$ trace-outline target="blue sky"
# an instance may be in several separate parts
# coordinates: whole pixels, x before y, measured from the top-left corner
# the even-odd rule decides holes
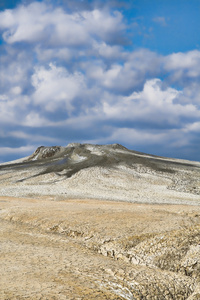
[[[107,144],[108,143],[120,143],[131,149],[164,156],[196,160],[200,161],[200,0],[194,0],[144,0],[122,1],[80,0],[8,1],[0,0],[0,163],[29,155],[39,146],[66,145],[71,142]]]

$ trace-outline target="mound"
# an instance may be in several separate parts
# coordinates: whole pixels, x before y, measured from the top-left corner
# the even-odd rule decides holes
[[[34,153],[28,157],[16,162],[0,165],[0,184],[2,187],[0,194],[10,196],[18,196],[53,195],[55,196],[108,199],[113,200],[121,200],[135,202],[166,203],[199,204],[200,186],[200,163],[182,160],[172,159],[150,155],[130,150],[118,144],[104,145],[98,145],[74,143],[64,147],[58,146],[46,147],[42,146],[36,149]]]

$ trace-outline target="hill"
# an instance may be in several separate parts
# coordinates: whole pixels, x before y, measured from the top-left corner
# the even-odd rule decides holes
[[[164,203],[199,204],[200,186],[200,163],[196,162],[160,157],[142,153],[130,150],[118,144],[106,145],[76,144],[72,143],[65,147],[53,146],[55,147],[47,147],[41,146],[30,156],[20,160],[0,165],[0,195],[15,196],[19,197],[22,196],[51,195],[55,197],[67,197],[92,198],[149,203]]]

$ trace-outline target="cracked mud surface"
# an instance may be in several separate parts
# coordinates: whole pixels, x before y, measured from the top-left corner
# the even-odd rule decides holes
[[[29,198],[0,197],[0,238],[1,242],[0,255],[1,276],[0,281],[0,299],[118,299],[182,299],[195,300],[200,299],[200,207],[184,205],[157,205],[104,201],[92,199],[65,199],[54,201],[53,197],[45,196],[46,197]]]

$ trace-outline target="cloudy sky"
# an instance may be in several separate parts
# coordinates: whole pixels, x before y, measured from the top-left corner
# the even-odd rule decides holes
[[[57,0],[30,1],[0,0],[0,163],[29,155],[39,146],[64,145],[73,142],[106,144],[110,143],[119,143],[131,149],[158,155],[195,160],[200,160],[200,0],[131,0],[127,1],[75,0]]]

